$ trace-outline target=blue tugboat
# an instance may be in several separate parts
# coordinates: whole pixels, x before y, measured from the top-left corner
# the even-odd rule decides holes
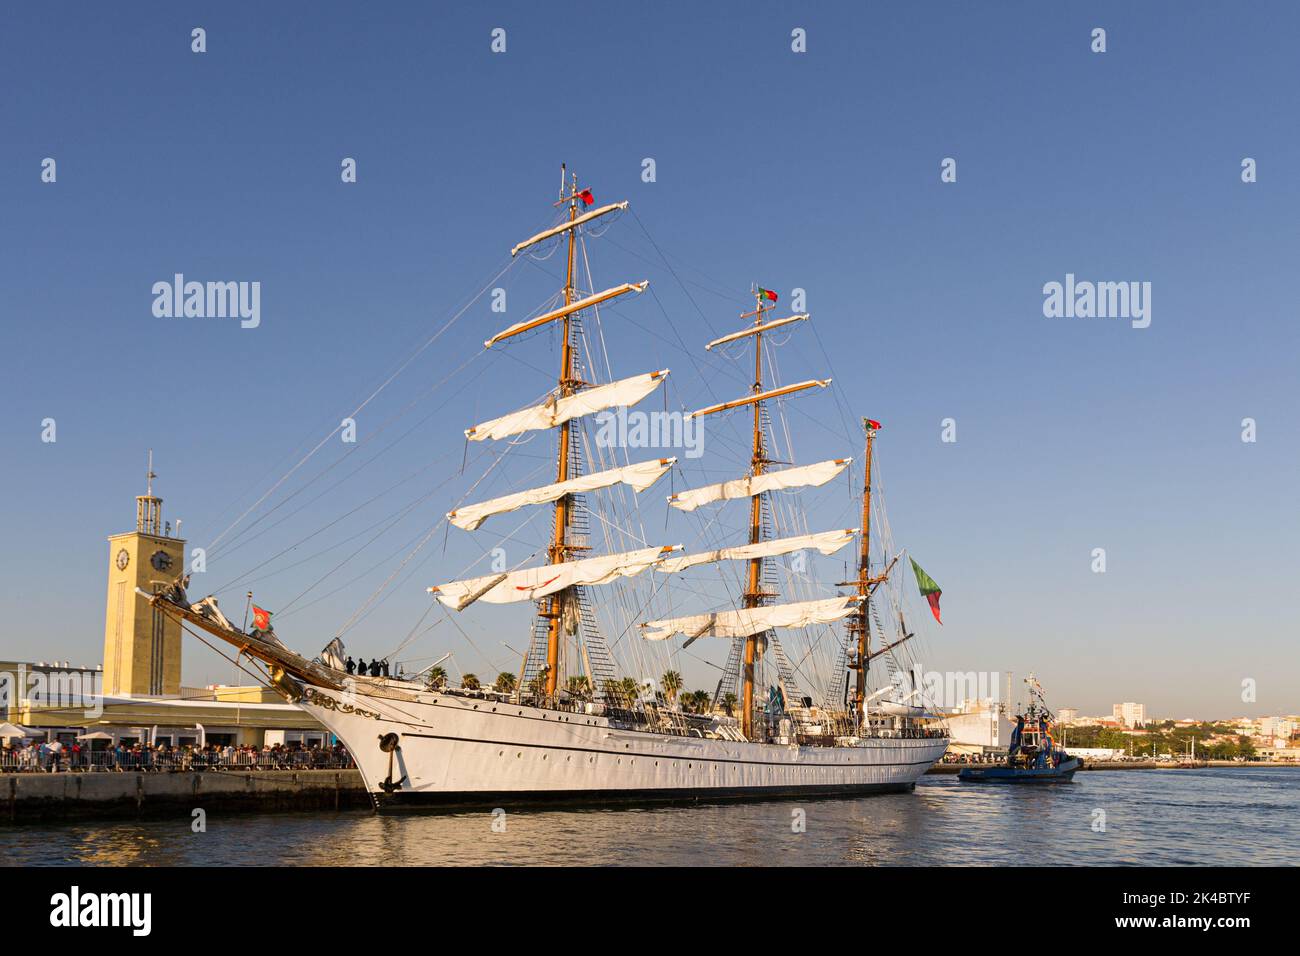
[[[1055,718],[1046,705],[1042,687],[1031,674],[1026,680],[1029,690],[1030,702],[1024,713],[1017,716],[1017,723],[1012,733],[1006,764],[996,766],[963,768],[959,773],[959,780],[967,782],[1027,783],[1070,782],[1075,772],[1084,765],[1081,758],[1071,756],[1062,748],[1056,746],[1050,729]]]

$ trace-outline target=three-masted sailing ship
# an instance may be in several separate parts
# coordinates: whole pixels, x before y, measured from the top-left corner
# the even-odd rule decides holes
[[[748,504],[747,532],[741,542],[691,553],[669,542],[604,554],[591,554],[584,499],[597,492],[643,493],[678,464],[671,456],[591,470],[579,430],[592,415],[634,406],[663,386],[669,370],[658,369],[600,384],[589,381],[578,346],[582,317],[606,302],[645,291],[647,282],[629,282],[599,291],[579,290],[577,264],[578,240],[600,219],[627,208],[627,202],[599,206],[575,177],[562,178],[559,222],[513,247],[512,257],[546,243],[567,250],[564,286],[549,310],[500,331],[484,344],[492,349],[544,327],[558,330],[559,373],[545,401],[465,429],[468,442],[496,442],[531,433],[555,434],[555,482],[457,508],[446,516],[455,527],[471,532],[493,517],[525,508],[551,507],[554,515],[544,563],[430,586],[432,597],[459,614],[480,603],[532,605],[533,622],[520,676],[513,686],[449,688],[443,680],[349,674],[337,642],[313,660],[293,652],[270,630],[243,630],[226,619],[211,596],[191,603],[184,577],[166,592],[141,597],[264,664],[268,683],[330,730],[352,753],[377,809],[513,805],[526,802],[684,801],[907,790],[947,750],[947,732],[924,704],[908,704],[894,682],[869,691],[870,665],[912,638],[899,612],[895,639],[889,639],[872,601],[889,579],[898,555],[872,565],[872,464],[879,423],[864,418],[865,450],[860,526],[773,536],[772,495],[824,486],[850,466],[851,457],[800,465],[773,459],[769,413],[776,401],[828,388],[830,378],[778,386],[765,379],[764,346],[778,329],[793,332],[809,315],[773,316],[778,295],[758,287],[744,328],[709,342],[704,349],[753,350],[753,383],[748,393],[688,413],[697,422],[737,410],[751,420],[748,471],[738,478],[674,493],[668,506],[685,515],[707,507],[722,516],[730,500]],[[741,570],[743,590],[723,609],[636,621],[630,639],[653,645],[682,637],[681,649],[707,637],[730,642],[728,661],[709,706],[683,707],[672,688],[622,677],[597,625],[594,592],[636,577],[677,576],[728,564]],[[834,597],[784,600],[773,571],[775,558],[811,551],[832,555],[857,540],[855,572]],[[834,636],[835,665],[818,701],[808,692],[779,635],[812,627]]]

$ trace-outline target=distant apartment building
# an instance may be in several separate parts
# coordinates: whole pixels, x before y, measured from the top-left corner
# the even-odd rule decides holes
[[[1296,732],[1297,726],[1295,720],[1289,717],[1262,717],[1259,721],[1260,734],[1263,736],[1284,739],[1290,738]]]
[[[1079,712],[1077,708],[1063,707],[1058,711],[1058,719],[1061,724],[1074,724],[1079,718]]]
[[[1113,704],[1112,713],[1112,718],[1126,727],[1140,727],[1145,726],[1147,722],[1145,707],[1142,703],[1128,702]]]

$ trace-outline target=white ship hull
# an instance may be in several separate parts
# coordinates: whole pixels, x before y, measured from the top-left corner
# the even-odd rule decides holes
[[[418,701],[395,700],[310,687],[299,705],[334,733],[354,757],[376,808],[382,811],[455,807],[507,808],[527,804],[580,804],[686,802],[907,791],[947,749],[946,737],[867,737],[854,746],[812,747],[675,736],[622,729],[603,716],[563,712],[492,700],[431,693],[420,694]],[[380,748],[381,737],[395,733],[397,746],[390,754]]]

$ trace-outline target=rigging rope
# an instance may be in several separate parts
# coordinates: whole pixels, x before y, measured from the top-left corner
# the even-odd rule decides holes
[[[345,418],[354,418],[411,365],[413,361],[431,346],[464,315],[466,311],[486,293],[498,279],[512,268],[516,260],[512,260],[499,270],[478,292],[440,328],[404,361]],[[209,550],[215,549],[224,537],[266,500],[304,464],[316,454],[344,426],[341,421],[295,464],[266,492],[245,510],[210,542]]]

